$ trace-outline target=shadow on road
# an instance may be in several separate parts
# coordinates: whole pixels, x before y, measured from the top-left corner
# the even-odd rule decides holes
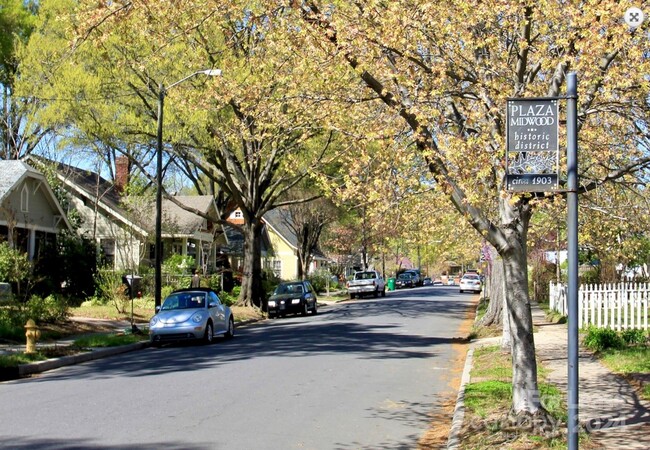
[[[218,339],[213,345],[179,345],[167,346],[157,349],[152,348],[67,368],[63,371],[50,373],[47,377],[30,379],[30,383],[57,379],[76,378],[90,379],[126,375],[133,377],[212,368],[235,361],[280,355],[284,357],[299,357],[318,354],[331,355],[342,353],[355,353],[359,359],[377,359],[426,358],[434,356],[433,349],[440,344],[458,343],[465,342],[465,337],[446,337],[436,336],[435,329],[425,335],[415,333],[400,325],[405,320],[422,319],[434,321],[441,318],[463,320],[472,304],[470,296],[455,295],[439,290],[421,288],[394,292],[383,298],[356,300],[321,309],[317,316],[297,317],[269,320],[239,328],[233,340]]]

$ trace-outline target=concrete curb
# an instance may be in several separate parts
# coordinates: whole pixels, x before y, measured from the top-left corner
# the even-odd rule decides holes
[[[472,367],[472,362],[474,349],[470,348],[467,353],[466,359],[462,376],[460,386],[454,411],[450,433],[448,438],[447,449],[450,450],[456,450],[460,444],[460,432],[463,425],[465,408],[464,403],[465,388],[470,380],[470,374]]]
[[[27,364],[18,365],[18,376],[21,377],[54,369],[64,366],[77,364],[93,360],[150,347],[150,341],[143,341],[137,343],[114,347],[96,349],[83,353],[31,363]]]

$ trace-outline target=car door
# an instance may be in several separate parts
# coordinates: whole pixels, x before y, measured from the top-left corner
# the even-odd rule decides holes
[[[306,281],[305,284],[307,288],[308,296],[308,306],[309,304],[312,309],[315,305],[316,307],[317,299],[315,290],[313,287],[310,282]]]
[[[209,311],[211,316],[213,320],[215,331],[223,331],[226,329],[226,325],[225,308],[221,301],[215,292],[210,291],[208,295],[209,295],[209,304],[215,306],[209,307]]]

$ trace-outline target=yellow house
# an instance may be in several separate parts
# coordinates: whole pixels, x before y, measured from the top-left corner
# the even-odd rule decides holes
[[[283,280],[294,280],[298,278],[298,269],[299,265],[298,252],[298,240],[296,235],[287,224],[278,210],[273,210],[266,213],[263,217],[264,225],[262,233],[262,267],[273,271],[276,276]],[[310,273],[320,268],[327,259],[320,253],[313,254],[313,259],[308,272]],[[229,221],[235,224],[243,223],[243,216],[240,210],[236,209],[229,217]],[[238,267],[237,261],[232,262],[233,267]]]

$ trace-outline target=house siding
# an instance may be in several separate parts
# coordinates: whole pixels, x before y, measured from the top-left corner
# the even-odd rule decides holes
[[[102,239],[115,239],[114,268],[119,270],[134,269],[139,266],[142,251],[140,239],[135,233],[127,229],[121,227],[109,218],[101,207],[96,211],[91,199],[84,199],[74,196],[70,196],[70,206],[77,211],[82,221],[79,231],[85,237],[96,241],[98,245]]]
[[[15,226],[22,228],[28,228],[42,231],[57,232],[57,228],[55,218],[59,213],[51,204],[45,195],[49,195],[42,185],[43,181],[28,178],[18,185],[8,196],[3,204],[5,211],[2,215],[6,218],[7,211],[12,211],[10,220],[15,222]],[[28,211],[24,213],[21,208],[23,187],[27,187]]]
[[[281,260],[281,278],[284,280],[296,280],[298,275],[297,264],[297,259],[295,250],[286,243],[286,241],[279,236],[269,227],[269,237],[273,250],[274,255],[270,256],[270,260],[277,259]]]

